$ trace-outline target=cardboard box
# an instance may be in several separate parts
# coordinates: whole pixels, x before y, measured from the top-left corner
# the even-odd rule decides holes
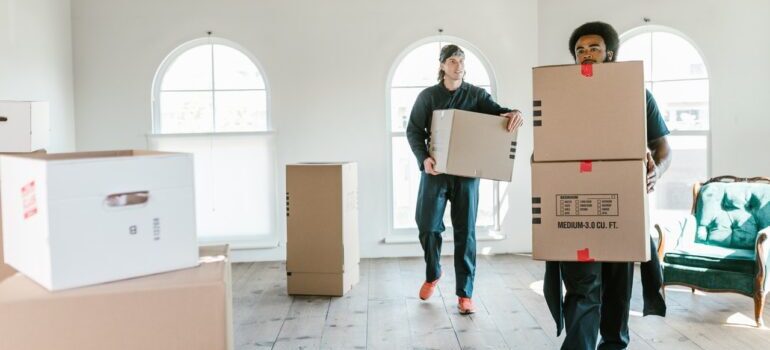
[[[532,163],[533,258],[537,260],[564,261],[646,261],[650,260],[645,165],[643,160],[626,161],[560,162]]]
[[[533,68],[533,86],[534,158],[535,162],[548,161],[645,159],[646,151],[646,103],[644,83],[643,66],[641,61],[630,62],[606,63],[594,65],[568,65],[539,67]]]
[[[4,101],[0,101],[0,153],[32,152],[40,149],[44,149],[48,147],[50,130],[49,123],[49,102]]]
[[[16,273],[16,270],[11,267],[4,262],[3,246],[3,240],[2,217],[2,202],[0,199],[0,281],[4,280],[3,279]],[[35,152],[36,153],[44,154],[47,152],[44,150],[40,150]]]
[[[4,263],[3,244],[2,216],[1,212],[2,208],[2,202],[0,199],[0,281],[16,273],[16,271],[8,265]]]
[[[182,349],[219,350],[232,349],[232,303],[230,265],[227,255],[227,247],[201,247],[201,265],[194,268],[95,286],[58,292],[49,292],[20,273],[0,282],[0,349],[37,350],[89,350]]]
[[[291,272],[287,273],[287,278],[288,294],[293,295],[315,295],[342,296],[349,291],[360,281],[359,263],[347,265],[344,273],[326,273],[304,272]]]
[[[357,178],[357,163],[305,163],[286,165],[287,211],[287,281],[289,294],[322,295],[341,296],[359,281],[358,265],[359,261]]]
[[[4,238],[4,251],[6,263],[52,291],[101,283],[191,267],[198,263],[193,175],[193,159],[189,154],[142,151],[110,151],[89,153],[0,155],[0,180]]]
[[[436,162],[435,170],[439,172],[453,175],[511,182],[516,148],[517,132],[511,133],[506,130],[508,118],[486,114],[451,109],[433,111],[429,149],[429,153]]]

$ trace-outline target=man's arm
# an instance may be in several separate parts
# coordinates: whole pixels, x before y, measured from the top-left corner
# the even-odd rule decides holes
[[[669,167],[672,159],[672,153],[666,136],[663,136],[648,142],[648,147],[651,151],[648,155],[647,174],[647,193],[652,192],[656,183]]]
[[[503,107],[498,104],[487,91],[482,89],[481,94],[479,98],[479,112],[487,114],[500,115],[506,113],[512,112],[514,110],[507,108]]]
[[[423,94],[420,94],[417,99],[411,111],[410,118],[407,126],[406,133],[407,139],[411,149],[417,160],[420,170],[424,172],[424,161],[429,158],[429,154],[426,142],[429,136],[428,131],[430,127],[428,124],[429,117],[432,113]]]
[[[509,132],[514,130],[523,124],[523,117],[520,111],[507,108],[501,106],[493,100],[490,94],[486,90],[482,90],[482,95],[479,103],[481,111],[479,112],[483,113],[503,116],[509,119],[508,123],[506,127]]]
[[[652,192],[658,180],[671,164],[672,152],[666,137],[670,132],[667,127],[653,95],[649,91],[645,89],[647,110],[646,109],[647,118],[646,122],[647,126],[647,146],[650,151],[647,156],[647,193]]]

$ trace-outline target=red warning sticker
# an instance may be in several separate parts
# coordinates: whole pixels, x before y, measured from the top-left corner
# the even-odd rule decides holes
[[[590,257],[590,252],[588,248],[586,248],[581,250],[577,250],[577,261],[582,262],[594,262],[594,259]]]
[[[581,67],[581,74],[586,77],[592,77],[593,75],[593,65],[591,64],[582,64]]]
[[[581,161],[580,164],[580,173],[592,172],[592,161]]]
[[[35,182],[33,181],[22,187],[21,191],[23,203],[24,219],[28,219],[38,213],[35,192]]]

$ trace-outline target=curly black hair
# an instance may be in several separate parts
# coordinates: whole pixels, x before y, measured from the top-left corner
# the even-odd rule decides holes
[[[574,30],[569,39],[569,51],[573,58],[576,59],[575,46],[580,37],[588,35],[597,35],[602,37],[606,46],[606,50],[614,53],[609,57],[609,61],[615,61],[618,55],[619,45],[619,36],[613,27],[606,23],[598,21],[586,23]]]

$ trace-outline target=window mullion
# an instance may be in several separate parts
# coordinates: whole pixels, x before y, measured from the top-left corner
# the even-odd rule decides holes
[[[212,42],[211,47],[211,88],[212,110],[212,132],[217,132],[216,125],[216,101],[215,96],[216,92],[215,79],[215,65],[214,46]]]

